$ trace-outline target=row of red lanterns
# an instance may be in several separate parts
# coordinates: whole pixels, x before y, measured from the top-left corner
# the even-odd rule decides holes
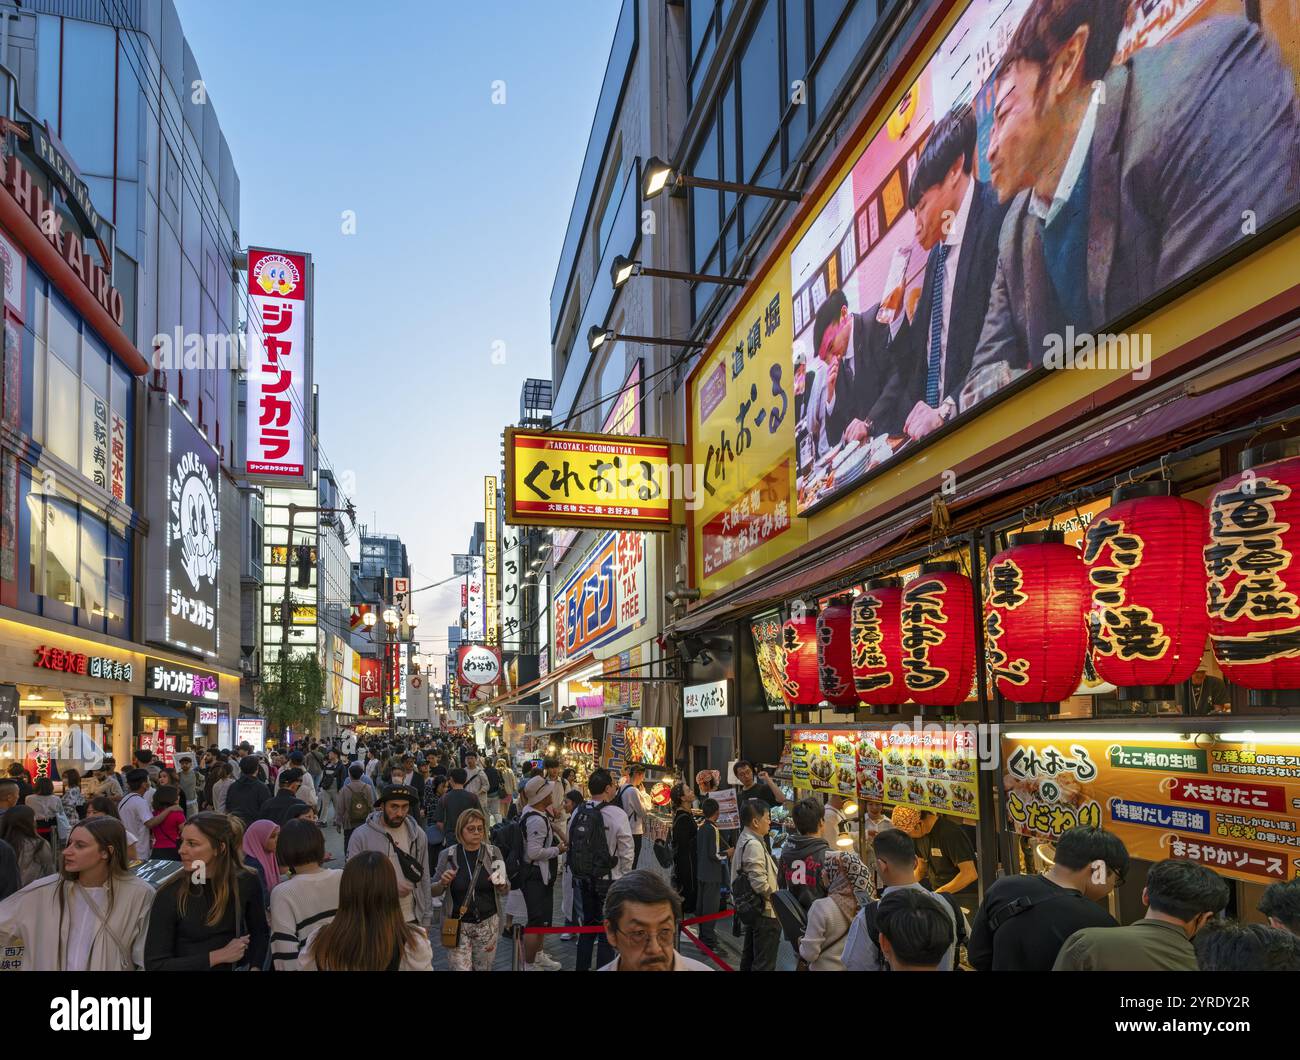
[[[1097,675],[1129,699],[1169,699],[1199,666],[1208,634],[1226,679],[1245,688],[1263,691],[1300,690],[1300,479],[1300,442],[1276,443],[1242,454],[1242,472],[1219,484],[1206,506],[1177,496],[1166,480],[1130,484],[1115,490],[1111,506],[1088,526],[1082,550],[1066,544],[1059,530],[1017,534],[989,563],[983,613],[990,675],[1004,698],[1018,704],[1055,704],[1075,693],[1091,650]],[[786,698],[790,706],[889,707],[909,702],[932,707],[956,707],[970,695],[975,666],[974,587],[956,563],[930,563],[905,588],[896,577],[872,581],[855,597],[838,597],[820,612],[785,622]]]

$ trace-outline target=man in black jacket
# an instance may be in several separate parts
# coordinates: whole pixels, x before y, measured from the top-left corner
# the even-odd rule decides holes
[[[470,808],[482,810],[481,802],[476,795],[466,790],[465,785],[468,778],[467,771],[461,767],[450,770],[449,779],[449,788],[442,797],[445,816],[445,830],[448,835],[453,835],[461,813]]]
[[[1043,875],[1010,875],[997,880],[990,887],[974,919],[969,947],[970,964],[979,971],[1051,972],[1062,946],[1075,932],[1090,927],[1116,927],[1116,922],[1099,902],[1123,881],[1130,859],[1125,846],[1118,836],[1094,827],[1075,827],[1064,832],[1056,844],[1054,865]]]
[[[257,779],[259,764],[255,756],[249,755],[240,761],[240,777],[229,787],[226,800],[227,812],[240,818],[246,826],[257,820],[264,805],[272,799],[272,795],[266,784]]]
[[[283,825],[291,809],[299,805],[305,805],[304,801],[299,799],[297,793],[303,782],[304,770],[295,767],[282,770],[278,777],[278,792],[274,797],[265,802],[256,818],[270,820],[279,825]]]
[[[826,897],[827,893],[821,878],[826,856],[830,849],[822,835],[824,811],[820,801],[814,798],[806,798],[796,804],[791,816],[798,834],[788,839],[783,846],[778,871],[778,886],[794,894],[806,912],[817,898]]]

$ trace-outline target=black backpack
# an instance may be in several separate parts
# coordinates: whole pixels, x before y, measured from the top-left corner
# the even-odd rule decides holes
[[[525,859],[525,837],[520,822],[515,820],[505,820],[492,827],[490,834],[490,841],[501,853],[508,881],[511,889],[519,889],[527,872],[528,864]]]
[[[962,946],[967,940],[964,911],[960,907],[954,896],[946,893],[928,892],[937,898],[943,898],[951,908],[954,917],[955,939],[953,954],[953,971],[960,971],[960,959]],[[880,934],[877,922],[877,916],[880,903],[880,898],[865,905],[862,912],[865,927],[869,937],[879,953],[881,966],[888,969],[880,944]]]
[[[616,859],[609,852],[603,816],[603,804],[585,802],[575,812],[568,822],[568,865],[575,879],[601,879],[611,875]]]
[[[503,793],[503,779],[501,773],[492,766],[485,767],[485,772],[488,782],[488,787],[487,796],[491,798],[499,798]]]

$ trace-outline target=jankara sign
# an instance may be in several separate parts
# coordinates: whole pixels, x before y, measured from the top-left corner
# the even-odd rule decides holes
[[[1001,741],[1007,827],[1022,835],[1053,842],[1075,825],[1102,827],[1120,836],[1132,856],[1153,861],[1171,858],[1203,863],[1222,875],[1261,884],[1300,876],[1300,743],[1261,740],[1223,741],[1204,735],[1195,740],[1138,734],[1101,737],[1062,733],[1012,733]]]
[[[605,529],[667,530],[673,523],[672,447],[665,439],[506,429],[506,522],[510,524]]]
[[[146,658],[145,687],[152,694],[178,699],[215,702],[220,699],[218,674],[209,671],[175,664],[153,658]]]
[[[310,462],[312,379],[312,264],[310,255],[252,248],[248,252],[248,290],[247,355],[249,360],[246,473],[251,482],[281,486],[310,485],[313,471]]]
[[[619,531],[604,535],[582,564],[573,572],[554,597],[552,608],[554,643],[553,666],[615,641],[643,625],[647,617],[646,578],[646,540],[642,533]]]
[[[1151,378],[1150,363],[1193,338],[1149,313],[1142,335],[1109,335],[1115,325],[1158,303],[1190,276],[1250,244],[1259,253],[1235,288],[1261,300],[1286,288],[1255,282],[1275,273],[1269,261],[1294,253],[1283,234],[1300,209],[1295,144],[1300,137],[1300,35],[1281,7],[1252,21],[1244,5],[1207,0],[1134,4],[1124,24],[1102,25],[1085,4],[1091,69],[1051,108],[1019,107],[1020,86],[996,74],[1011,44],[1034,55],[1052,33],[1048,0],[974,0],[935,16],[932,42],[885,105],[864,116],[852,147],[819,187],[809,209],[751,285],[687,381],[688,463],[702,471],[699,508],[690,513],[693,580],[706,594],[718,591],[930,480],[934,472],[907,458],[925,446],[932,466],[958,469],[975,462],[1014,434],[1046,431],[1042,421],[1116,383],[1132,391]],[[1001,231],[1040,231],[1031,211],[1037,165],[1025,145],[1082,143],[1086,133],[1094,143],[1075,188],[1078,255],[1047,268],[1037,235],[998,256]],[[1252,307],[1222,293],[1213,274],[1202,290],[1207,323],[1229,323]],[[869,497],[855,489],[884,468],[895,469]],[[946,286],[933,280],[954,252],[959,265]],[[1197,141],[1199,165],[1185,165],[1188,137]],[[1134,172],[1173,174],[1168,180],[1131,181]],[[1002,403],[998,418],[979,416],[994,399]],[[949,182],[952,159],[971,159]],[[1246,126],[1218,116],[1251,113]]]
[[[150,638],[197,655],[216,656],[219,646],[219,628],[220,492],[219,455],[175,401],[168,397],[165,435],[153,451],[164,454],[167,479],[165,519],[161,532],[149,534],[152,567],[163,572],[162,598],[148,601]]]

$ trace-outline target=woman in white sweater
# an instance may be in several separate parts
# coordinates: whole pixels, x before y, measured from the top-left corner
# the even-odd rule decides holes
[[[107,816],[76,823],[61,854],[62,871],[37,880],[0,903],[0,945],[13,946],[22,941],[22,970],[51,971],[128,971],[143,967],[143,949],[154,892],[151,885],[129,873],[126,834],[120,822]]]
[[[315,822],[299,818],[287,821],[281,826],[275,852],[278,861],[291,875],[273,889],[270,903],[272,960],[276,971],[299,971],[299,957],[310,933],[333,920],[338,908],[341,870],[324,868],[325,846],[323,833]]]
[[[874,896],[869,870],[854,851],[833,851],[824,857],[823,880],[829,895],[813,902],[808,912],[807,925],[799,946],[799,955],[812,971],[844,971],[842,956],[846,936],[861,904],[873,900]]]

